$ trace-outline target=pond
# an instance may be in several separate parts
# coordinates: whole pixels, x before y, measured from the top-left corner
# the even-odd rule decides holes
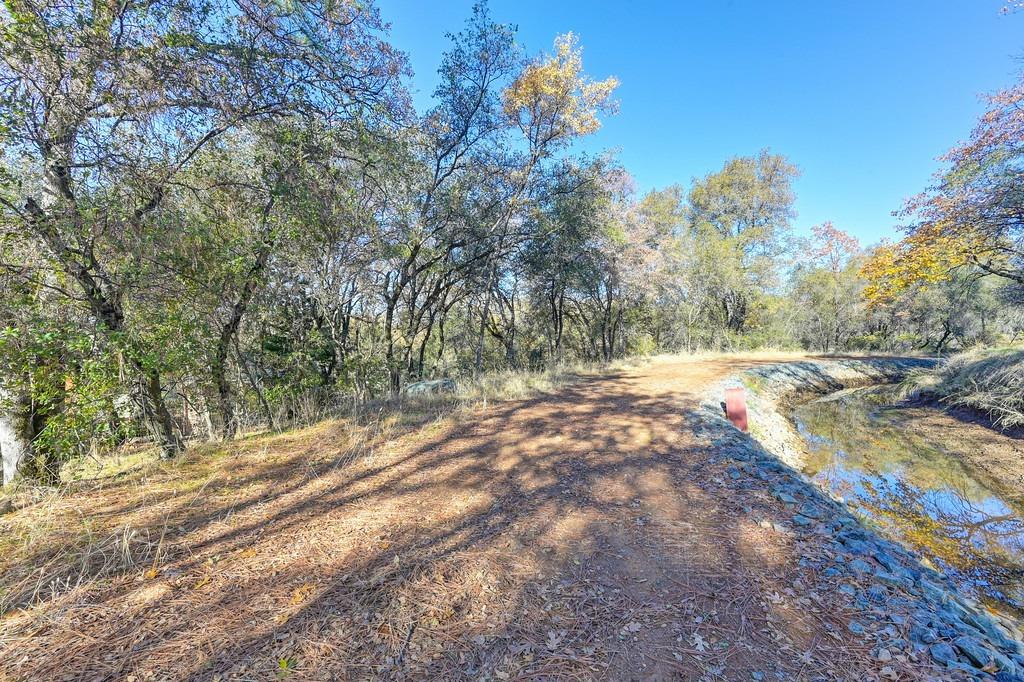
[[[970,446],[964,441],[940,437],[941,431],[917,431],[908,427],[912,412],[900,408],[893,388],[876,386],[842,391],[796,407],[792,416],[809,449],[804,470],[817,484],[843,498],[864,521],[885,536],[919,553],[935,568],[945,573],[961,590],[1004,612],[1020,617],[1024,611],[1024,510],[1013,504],[995,483],[969,471],[957,456],[956,448]],[[955,423],[957,418],[939,413],[939,418],[948,419]]]

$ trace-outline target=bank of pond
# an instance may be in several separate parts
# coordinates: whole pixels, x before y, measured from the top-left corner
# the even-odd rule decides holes
[[[846,502],[854,513],[879,533],[918,553],[924,561],[947,575],[957,588],[1000,611],[1020,618],[1024,611],[1024,476],[1007,474],[1006,461],[1019,461],[1024,475],[1024,446],[1019,438],[990,430],[953,413],[933,408],[906,405],[892,386],[875,386],[843,390],[796,406],[791,415],[807,447],[803,470],[815,483]],[[1001,480],[984,470],[986,458],[1002,459]]]

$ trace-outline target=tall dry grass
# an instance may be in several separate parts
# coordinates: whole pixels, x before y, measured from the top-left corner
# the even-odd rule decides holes
[[[972,409],[985,414],[997,428],[1006,429],[1024,426],[1024,347],[1001,348],[972,350],[952,356],[932,369],[914,373],[903,384],[902,388],[905,395],[937,400],[947,405]]]

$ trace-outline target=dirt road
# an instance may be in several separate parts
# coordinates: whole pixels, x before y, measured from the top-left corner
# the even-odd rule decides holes
[[[770,521],[789,517],[761,480],[719,455],[714,435],[697,417],[698,392],[709,383],[743,367],[781,358],[753,357],[663,361],[603,378],[589,378],[549,396],[494,405],[468,419],[443,421],[345,458],[331,426],[239,444],[228,458],[188,464],[146,483],[109,484],[76,501],[101,527],[125,526],[150,539],[163,537],[160,552],[123,576],[84,571],[79,585],[0,622],[0,679],[429,679],[873,679],[884,664],[874,660],[870,644],[847,630],[855,614],[804,558],[808,549]],[[39,563],[56,550],[44,542],[31,550]]]

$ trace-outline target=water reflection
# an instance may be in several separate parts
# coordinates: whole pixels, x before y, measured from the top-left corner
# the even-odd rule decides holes
[[[948,445],[907,431],[905,412],[891,405],[894,396],[888,387],[847,390],[800,406],[793,411],[798,427],[808,443],[809,456],[805,470],[817,483],[844,497],[868,522],[893,539],[916,550],[966,590],[987,601],[1008,605],[1017,610],[1024,608],[1024,515],[991,487],[968,472]]]

